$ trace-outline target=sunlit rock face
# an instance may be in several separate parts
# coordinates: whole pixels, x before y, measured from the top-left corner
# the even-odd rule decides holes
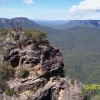
[[[8,61],[14,69],[14,73],[13,77],[6,81],[7,87],[7,89],[11,90],[14,92],[12,94],[8,95],[4,92],[1,94],[2,99],[5,100],[82,100],[78,95],[82,87],[82,85],[79,81],[75,80],[73,84],[70,83],[70,79],[68,77],[64,78],[64,73],[63,69],[64,65],[63,62],[62,53],[56,48],[52,46],[51,47],[49,43],[47,40],[43,41],[34,41],[30,39],[30,41],[24,34],[24,32],[20,31],[19,30],[17,36],[15,32],[12,32],[12,33],[15,38],[11,38],[13,37],[8,35],[5,40],[2,44],[2,47],[4,51],[8,51],[8,54],[6,58],[1,58],[4,59],[6,61]],[[20,44],[18,40],[22,41]],[[27,75],[24,74],[27,73]],[[37,43],[37,47],[36,45]],[[23,70],[24,68],[24,72]]]

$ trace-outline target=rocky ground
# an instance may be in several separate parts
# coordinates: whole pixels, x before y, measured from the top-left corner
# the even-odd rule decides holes
[[[28,39],[22,30],[17,31],[19,32],[13,31],[5,36],[5,41],[2,40],[2,38],[0,38],[1,41],[0,46],[2,48],[0,56],[0,63],[3,64],[8,61],[9,63],[10,61],[10,66],[14,68],[14,72],[13,76],[9,78],[10,79],[6,81],[6,88],[10,90],[8,91],[12,91],[14,92],[8,95],[7,95],[4,90],[1,94],[1,96],[2,100],[81,100],[83,99],[78,96],[78,93],[81,91],[82,85],[78,80],[74,80],[73,84],[72,82],[71,84],[71,79],[67,78],[69,77],[64,78],[64,73],[63,68],[64,66],[62,57],[62,53],[60,53],[59,49],[56,48],[52,46],[51,47],[49,43],[47,40],[43,41],[33,41],[32,39]],[[22,74],[21,72],[24,68],[24,72]],[[5,52],[4,54],[3,56],[3,52]],[[26,74],[24,73],[26,70]]]

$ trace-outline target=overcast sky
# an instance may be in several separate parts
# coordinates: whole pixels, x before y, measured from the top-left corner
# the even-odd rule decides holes
[[[22,17],[26,17],[33,20],[73,20],[78,19],[76,20],[81,19],[100,19],[100,0],[0,0],[0,18],[7,18]]]

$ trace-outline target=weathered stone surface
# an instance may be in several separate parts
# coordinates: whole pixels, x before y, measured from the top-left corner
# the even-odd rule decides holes
[[[49,97],[47,97],[50,90],[56,83],[55,82],[53,83],[49,83],[45,85],[43,89],[38,90],[35,94],[31,96],[31,100],[47,100],[44,98],[48,98]],[[50,95],[52,95],[51,93]],[[49,100],[50,100],[51,99],[49,99]]]
[[[25,43],[25,40],[26,42],[28,38],[25,36],[24,32],[19,32],[19,39],[20,41]]]
[[[77,91],[73,90],[75,89],[75,85],[71,91],[70,87],[71,89],[71,85],[69,84],[67,79],[63,78],[59,81],[57,82],[50,82],[45,85],[43,89],[38,90],[36,93],[31,96],[31,100],[81,100],[79,96],[77,95]],[[76,87],[80,90],[81,90],[81,87]]]
[[[2,43],[2,47],[4,51],[8,50],[9,51],[13,49],[15,47],[16,41],[15,41],[12,39],[8,40],[10,41],[6,41]]]
[[[56,72],[59,73],[58,70],[61,71],[62,71],[63,67],[62,55],[61,54],[58,49],[56,49],[53,47],[43,47],[43,48],[42,50],[42,46],[41,49],[37,50],[26,50],[26,52],[24,48],[24,50],[22,49],[15,49],[11,50],[9,56],[9,60],[12,64],[13,63],[17,62],[16,67],[19,66],[24,67],[22,66],[26,67],[25,66],[33,67],[39,63],[40,67],[40,68],[44,75],[45,74],[50,73],[54,71],[58,71]],[[14,64],[11,65],[13,66],[14,65],[15,68],[15,65]]]
[[[47,85],[46,83],[44,87],[40,88],[37,88],[39,89],[35,91],[37,92],[30,92],[30,99],[28,100],[82,100],[82,98],[81,98],[76,94],[81,90],[82,86],[81,85],[82,85],[79,81],[78,84],[71,85],[69,82],[69,79],[63,78],[62,77],[59,81],[53,82],[48,82]],[[24,98],[23,96],[19,95],[21,96],[13,97],[13,96],[9,98],[10,97],[5,96],[6,99],[4,100],[22,100],[22,97]],[[78,87],[78,86],[80,83],[80,87]],[[37,82],[39,81],[41,80],[37,80]],[[28,87],[24,87],[22,88],[26,88]],[[76,89],[77,86],[77,90]]]
[[[2,54],[0,54],[0,64],[3,64],[4,58]]]
[[[51,47],[49,43],[47,40],[43,41],[39,41],[33,40],[30,38],[30,40],[26,40],[28,39],[21,30],[17,32],[14,32],[13,30],[11,37],[10,36],[8,36],[9,38],[3,43],[2,44],[3,50],[7,50],[9,51],[8,58],[7,60],[10,62],[12,67],[14,67],[15,74],[14,75],[10,80],[7,80],[6,85],[7,83],[7,87],[15,92],[16,92],[16,96],[12,95],[13,96],[8,96],[3,93],[2,96],[3,100],[80,100],[77,94],[81,89],[82,88],[82,84],[80,84],[80,82],[76,80],[73,85],[70,84],[70,80],[67,78],[62,78],[64,64],[63,63],[62,53],[60,53],[59,49],[56,48],[52,46]],[[19,77],[18,74],[22,68],[27,70],[30,73],[26,76],[28,77],[23,78]],[[32,49],[32,47],[35,43],[36,44],[38,48],[34,49]],[[3,58],[0,60],[2,63]],[[59,76],[59,79],[57,79],[57,76]],[[18,42],[20,45],[21,46],[18,46]],[[11,41],[10,39],[10,38],[12,37]],[[23,74],[24,72],[20,73]],[[21,43],[19,43],[20,40]],[[32,87],[33,89],[33,90],[31,89]],[[15,47],[16,45],[17,47]]]

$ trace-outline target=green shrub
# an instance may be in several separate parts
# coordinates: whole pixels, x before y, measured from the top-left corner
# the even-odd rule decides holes
[[[34,43],[31,47],[32,50],[36,50],[37,49],[37,45],[35,44]]]
[[[6,88],[5,93],[7,96],[12,96],[13,94],[13,90],[9,89],[7,89]]]
[[[32,86],[31,89],[33,92],[35,90],[35,86]]]
[[[7,67],[3,65],[0,65],[0,90],[4,91],[6,87],[6,81],[8,78],[8,76]]]
[[[19,44],[21,44],[21,41],[19,40],[16,42]]]
[[[0,35],[6,35],[8,33],[8,29],[1,27],[0,28]]]
[[[10,66],[9,68],[7,65],[0,65],[0,90],[4,91],[6,87],[6,81],[11,77],[13,77],[14,73],[14,68]]]
[[[2,100],[1,96],[0,99],[1,100]]]
[[[18,47],[16,43],[14,46],[14,48],[17,48]]]
[[[31,100],[30,96],[26,95],[27,97],[27,99],[25,100]]]
[[[17,45],[20,49],[21,47],[21,41],[19,39],[17,42]]]
[[[86,96],[87,96],[87,100],[98,100],[100,97],[98,99],[99,94],[98,96],[98,90],[92,89],[88,89],[82,88],[80,93],[78,93],[79,96],[83,98]]]
[[[57,76],[56,79],[56,80],[60,80],[61,76]]]
[[[29,71],[26,69],[21,68],[18,73],[18,77],[23,78],[27,77],[29,75]]]
[[[7,59],[9,55],[9,51],[8,50],[4,50],[6,51],[3,51],[3,55],[5,59]]]
[[[47,33],[44,32],[40,30],[33,30],[32,33],[32,37],[36,40],[41,41],[46,39],[47,37]]]
[[[24,31],[25,35],[29,38],[32,38],[36,40],[36,41],[39,40],[37,41],[45,40],[47,38],[47,34],[44,32],[43,31],[34,29],[34,30],[25,29]]]
[[[43,85],[40,85],[42,86],[38,87],[42,89],[43,87]]]
[[[70,82],[73,86],[75,80],[72,78],[71,78]]]
[[[11,65],[9,68],[8,66],[8,71],[9,77],[13,77],[13,76],[15,72],[14,73],[14,69]]]
[[[25,35],[29,38],[30,37],[32,37],[32,30],[26,29],[24,29],[24,31]]]
[[[17,42],[17,46],[20,48],[23,46],[25,46],[25,41],[22,41],[18,40]]]

